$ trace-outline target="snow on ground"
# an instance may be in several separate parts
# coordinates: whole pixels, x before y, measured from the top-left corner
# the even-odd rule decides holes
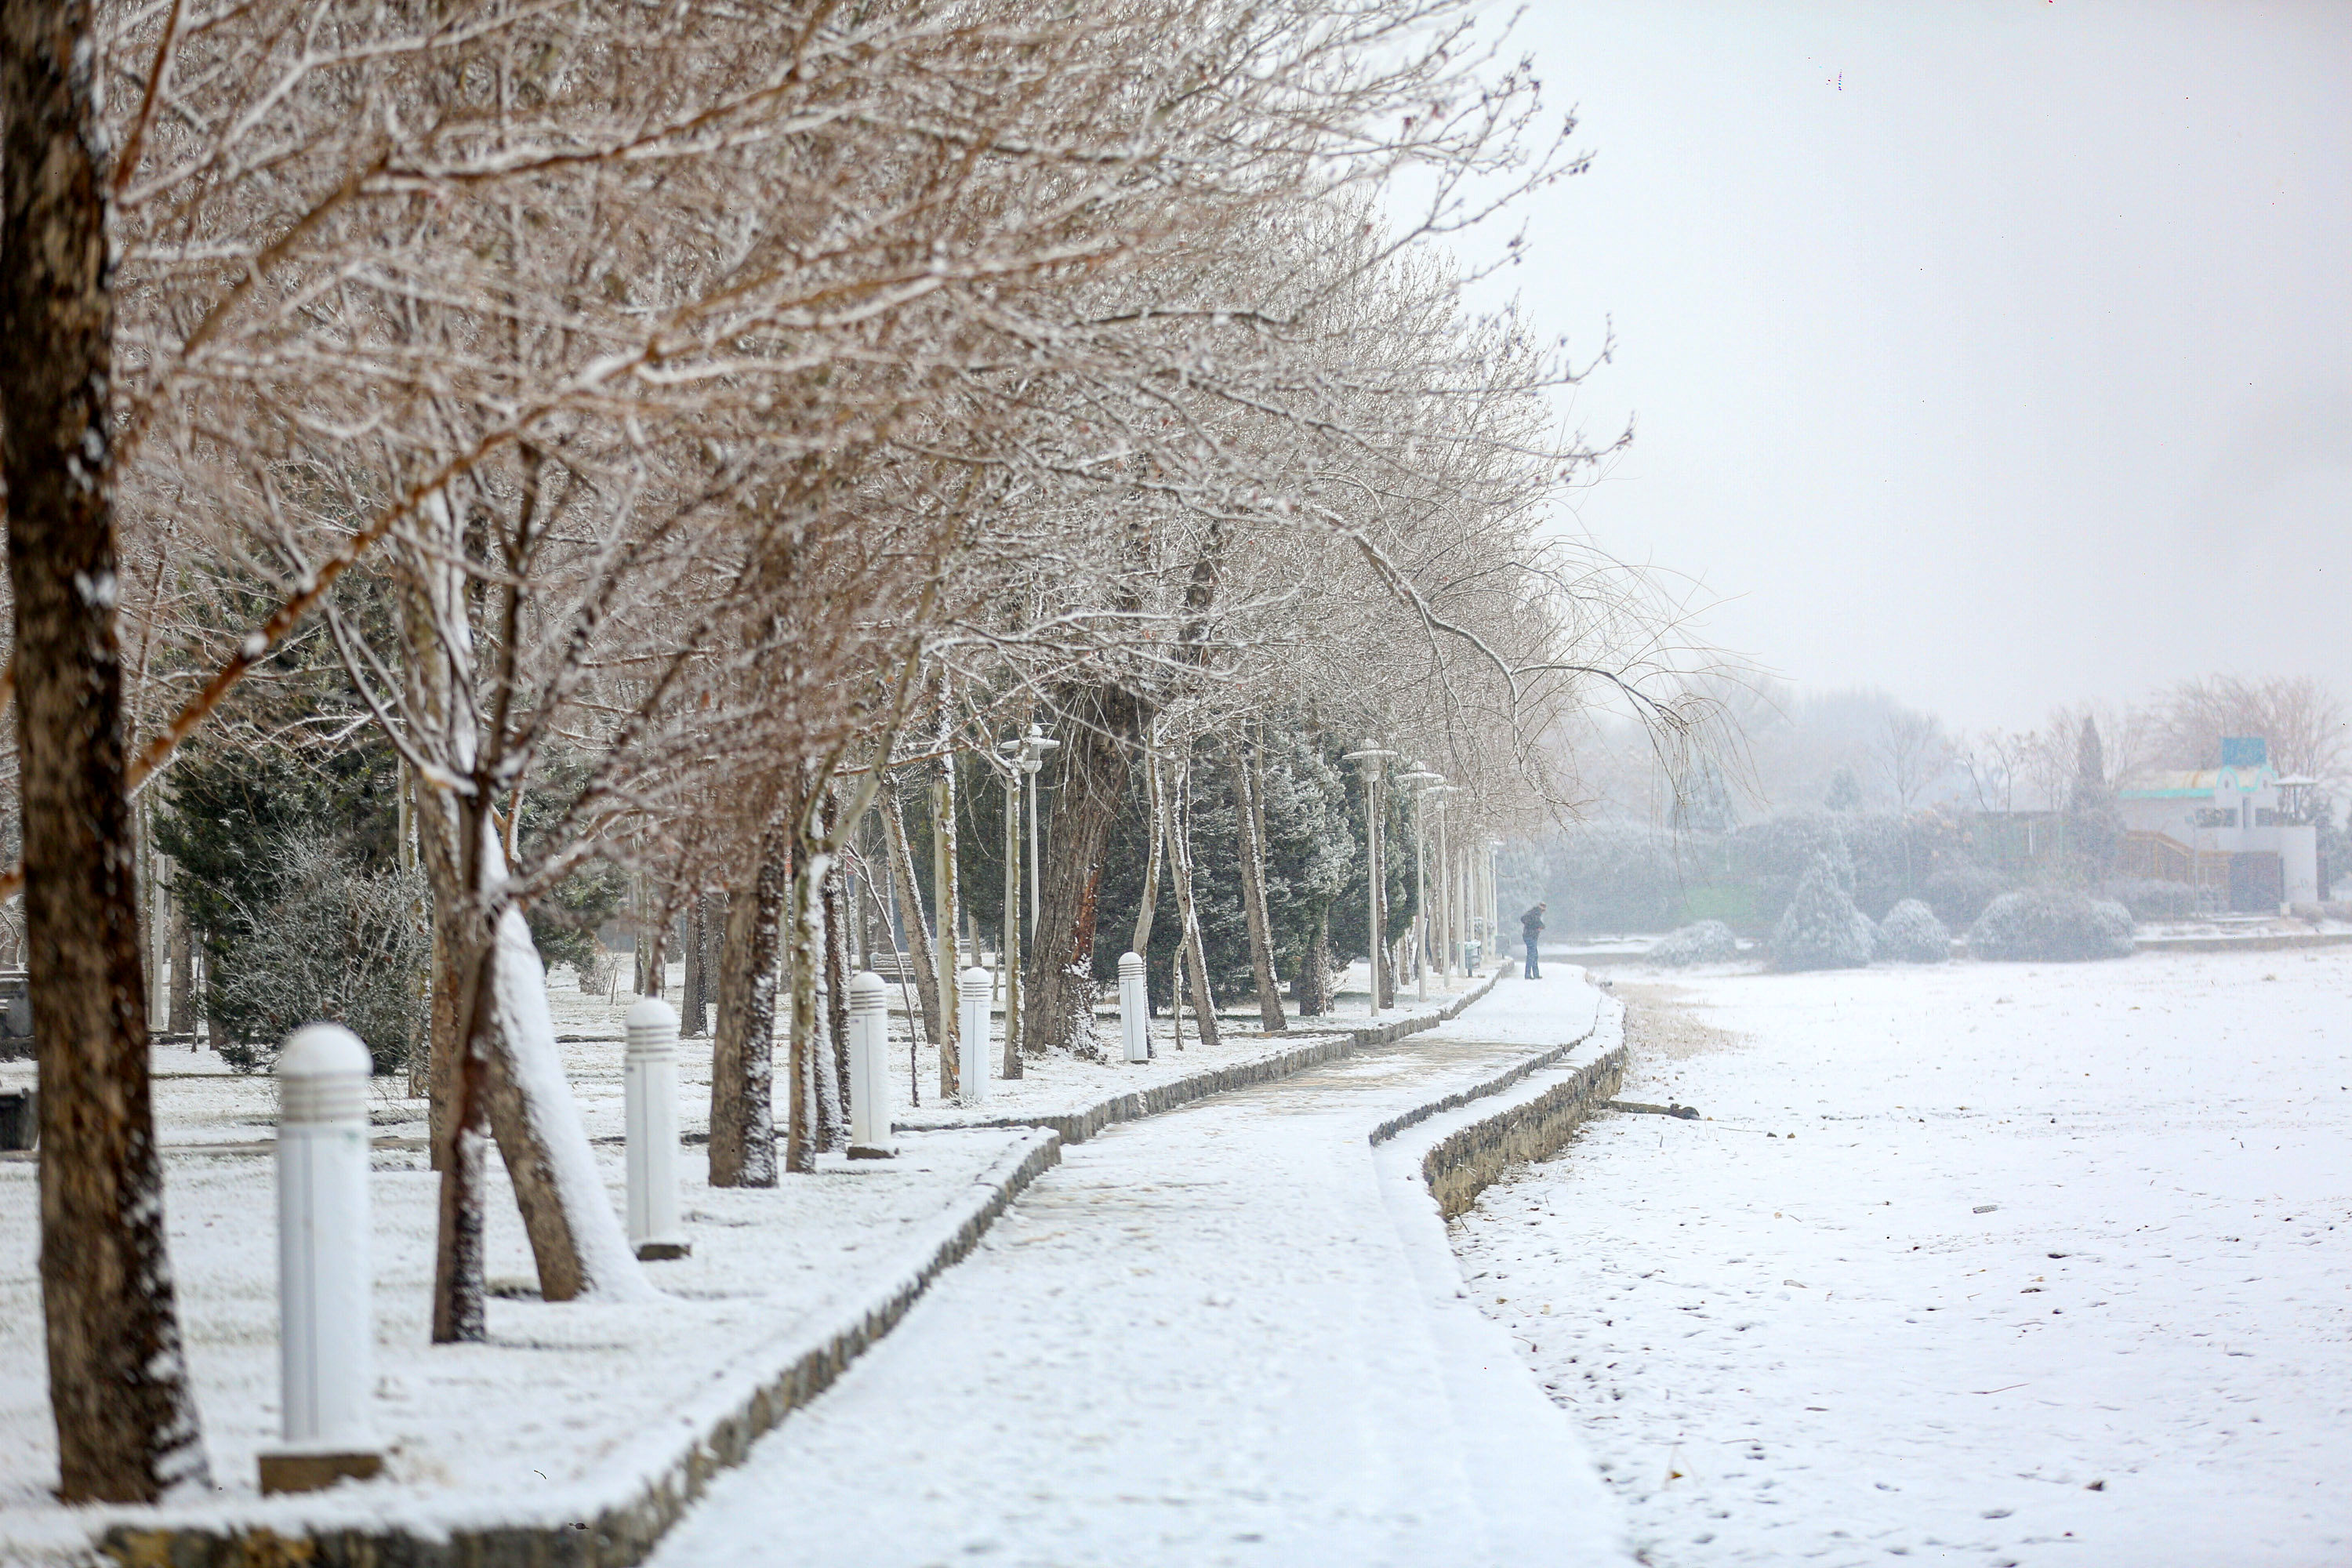
[[[810,1564],[1283,1564],[1570,1565],[1612,1560],[1611,1511],[1561,1420],[1516,1374],[1496,1387],[1504,1343],[1454,1306],[1474,1334],[1447,1333],[1406,1233],[1390,1211],[1368,1132],[1382,1121],[1584,1033],[1593,996],[1570,972],[1542,984],[1508,980],[1452,1025],[1299,1075],[1111,1129],[1067,1152],[887,1340],[715,1485],[662,1546],[656,1563],[708,1568],[775,1562],[780,1541]],[[1456,1287],[1431,1209],[1423,1216],[1447,1301]]]
[[[1456,1232],[1465,1273],[1602,1463],[1650,1562],[1664,1565],[1932,1562],[2171,1568],[2352,1563],[2352,950],[2157,955],[2092,965],[1966,963],[1795,975],[1608,971],[1633,1007],[1638,1064],[1626,1098],[1697,1105],[1712,1121],[1616,1114],[1593,1124],[1558,1157],[1490,1190]]]
[[[489,1162],[489,1347],[430,1349],[426,1342],[437,1180],[428,1169],[425,1102],[406,1097],[404,1074],[371,1083],[379,1436],[389,1445],[388,1481],[373,1488],[389,1510],[521,1499],[571,1483],[668,1417],[681,1403],[845,1305],[875,1300],[908,1264],[900,1240],[967,1198],[975,1178],[1029,1135],[1007,1131],[903,1131],[899,1161],[852,1163],[828,1156],[820,1173],[769,1191],[710,1189],[700,1136],[708,1132],[710,1045],[707,1037],[680,1042],[681,1179],[689,1258],[643,1266],[664,1300],[548,1304],[536,1300],[536,1271],[499,1162]],[[159,1138],[166,1151],[166,1211],[184,1327],[215,1481],[231,1500],[257,1495],[256,1452],[278,1433],[273,1078],[233,1072],[215,1052],[158,1045],[152,1055]],[[0,1558],[11,1535],[53,1537],[67,1521],[47,1500],[56,1474],[40,1331],[37,1164],[32,1155],[0,1155]],[[623,1019],[632,996],[583,993],[567,969],[546,987],[565,1071],[609,1198],[618,1211],[623,1184]],[[1081,1108],[1102,1097],[1302,1043],[1304,1032],[1274,1041],[1234,1028],[1220,1049],[1170,1051],[1162,1020],[1160,1058],[1142,1065],[1048,1058],[1017,1083],[996,1082],[984,1113]],[[935,1115],[936,1056],[922,1050],[923,1113]],[[0,1088],[35,1080],[32,1062],[0,1064]],[[907,1081],[894,1083],[899,1116],[913,1114]],[[1361,994],[1334,1022],[1362,1025]],[[670,997],[678,996],[683,966],[672,965]]]

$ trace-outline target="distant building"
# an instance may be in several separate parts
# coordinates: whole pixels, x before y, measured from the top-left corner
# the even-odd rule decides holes
[[[2319,900],[2316,827],[2302,820],[2303,791],[2315,781],[2280,774],[2270,765],[2262,739],[2232,737],[2222,742],[2223,767],[2203,771],[2142,771],[2126,779],[2116,795],[2126,834],[2119,868],[2125,874],[2192,883],[2197,889],[2200,909],[2276,913],[2287,905]]]

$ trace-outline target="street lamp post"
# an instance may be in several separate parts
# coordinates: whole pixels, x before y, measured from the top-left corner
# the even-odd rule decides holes
[[[1417,1001],[1427,1001],[1427,964],[1430,928],[1426,893],[1425,836],[1420,802],[1436,792],[1419,786],[1443,784],[1443,775],[1428,769],[1425,763],[1414,762],[1409,770],[1398,775],[1397,783],[1416,789],[1414,818],[1415,883],[1414,963]]]
[[[1381,983],[1384,891],[1379,793],[1381,763],[1399,754],[1367,738],[1356,751],[1344,754],[1343,759],[1357,764],[1363,784],[1367,821],[1368,867],[1368,957],[1370,972],[1370,1012],[1376,1016],[1381,1009]]]

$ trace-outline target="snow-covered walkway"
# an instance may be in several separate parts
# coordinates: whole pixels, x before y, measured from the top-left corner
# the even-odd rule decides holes
[[[1695,1103],[1712,1121],[1620,1115],[1593,1123],[1559,1156],[1488,1190],[1464,1223],[1462,1252],[1482,1303],[1575,1418],[1657,1568],[1914,1562],[2119,1568],[2316,1568],[2352,1560],[2352,949],[2158,956],[2096,964],[1967,963],[1804,975],[1610,972],[1633,1004],[1631,1100]]]
[[[1508,1343],[1464,1307],[1431,1210],[1401,1226],[1367,1136],[1381,1122],[1588,1029],[1594,994],[1572,974],[1538,984],[1510,980],[1452,1025],[1298,1077],[1110,1131],[1068,1152],[883,1343],[711,1489],[656,1558],[678,1568],[791,1561],[818,1564],[1292,1564],[1569,1565],[1613,1560],[1612,1512],[1565,1421],[1509,1360]]]

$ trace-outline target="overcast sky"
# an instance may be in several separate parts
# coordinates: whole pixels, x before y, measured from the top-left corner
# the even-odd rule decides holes
[[[1533,0],[1517,31],[1558,105],[1577,104],[1593,169],[1530,202],[1531,259],[1501,278],[1543,327],[1592,347],[1613,319],[1618,356],[1577,395],[1573,416],[1598,437],[1638,416],[1637,443],[1579,503],[1583,523],[1616,552],[1687,572],[1722,602],[1706,622],[1713,638],[1806,688],[1876,684],[1965,728],[2036,722],[2058,700],[2130,698],[2204,669],[2319,674],[2352,696],[2352,5],[2046,3],[1784,5]]]

